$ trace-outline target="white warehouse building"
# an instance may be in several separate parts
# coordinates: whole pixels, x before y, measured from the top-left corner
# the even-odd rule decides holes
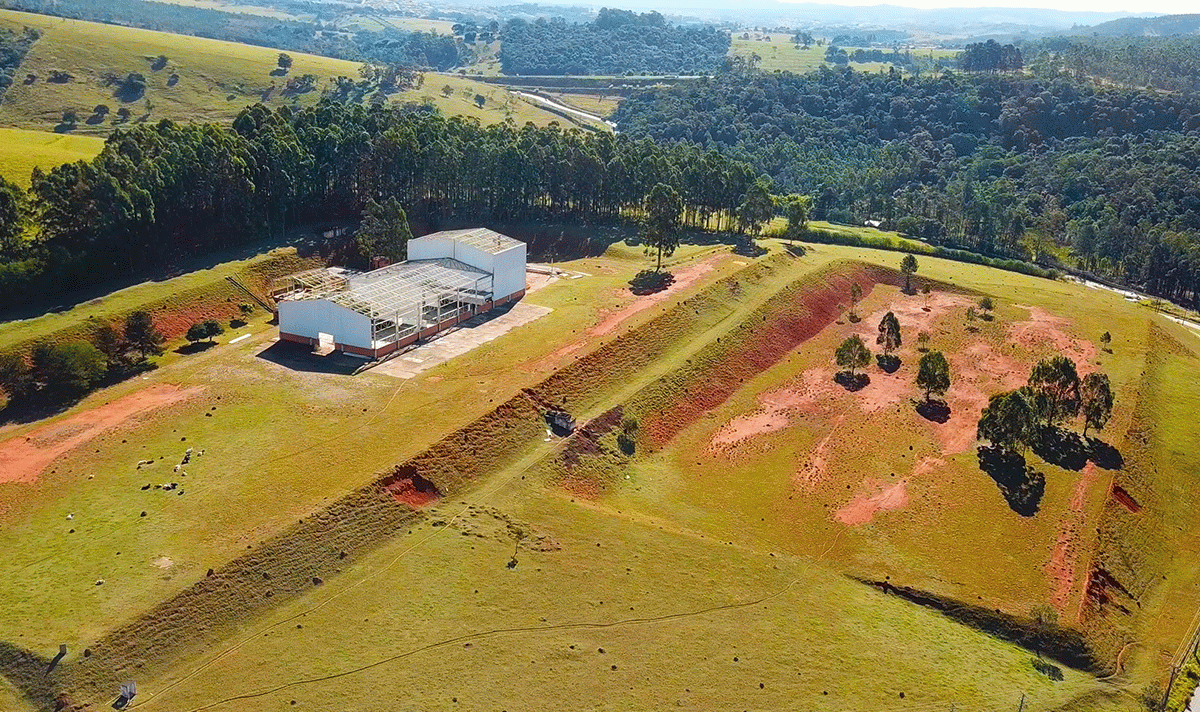
[[[272,290],[275,299],[281,340],[334,349],[361,356],[378,357],[431,336],[473,316],[524,297],[526,285],[526,244],[486,228],[438,232],[408,241],[408,260],[364,273],[335,267],[310,270],[276,280]]]

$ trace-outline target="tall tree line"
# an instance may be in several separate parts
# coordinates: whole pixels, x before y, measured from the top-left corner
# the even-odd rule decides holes
[[[639,216],[646,193],[659,182],[673,186],[684,199],[684,223],[698,227],[725,227],[757,177],[748,165],[699,147],[561,127],[516,126],[510,122],[485,127],[475,120],[402,107],[349,105],[328,100],[299,111],[250,106],[231,125],[161,123],[115,130],[96,159],[34,172],[28,196],[9,183],[0,194],[0,209],[10,204],[9,237],[0,228],[0,292],[6,300],[29,297],[27,292],[76,285],[165,263],[181,256],[232,246],[297,224],[356,219],[367,204],[396,199],[414,216],[433,224],[460,214],[479,220],[613,220]]]
[[[1199,270],[1193,245],[1200,239],[1200,96],[1102,88],[1060,76],[1050,79],[987,73],[922,77],[825,69],[809,74],[733,72],[675,87],[640,89],[618,107],[615,117],[623,134],[699,144],[750,164],[771,177],[781,191],[811,195],[813,218],[858,223],[871,218],[930,242],[1005,258],[1033,259],[1048,265],[1082,269],[1180,301],[1196,301]]]

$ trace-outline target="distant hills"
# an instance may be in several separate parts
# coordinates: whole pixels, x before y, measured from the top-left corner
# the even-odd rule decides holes
[[[1200,14],[1178,14],[1147,18],[1131,17],[1117,19],[1088,28],[1077,28],[1075,34],[1097,35],[1107,37],[1138,36],[1150,37],[1180,35],[1200,35]]]

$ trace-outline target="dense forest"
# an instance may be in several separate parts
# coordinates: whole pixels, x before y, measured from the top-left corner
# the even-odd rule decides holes
[[[576,75],[641,73],[694,75],[718,71],[722,66],[730,46],[729,35],[710,26],[696,27],[672,26],[657,12],[638,15],[630,11],[602,9],[594,21],[586,24],[570,24],[561,19],[527,21],[515,18],[504,25],[500,56],[502,71],[510,75]]]
[[[1051,263],[1069,247],[1073,254],[1066,266],[1081,268],[1182,301],[1193,301],[1200,285],[1200,97],[1126,90],[1103,90],[1075,82],[990,74],[904,78],[898,73],[863,74],[846,69],[824,70],[803,76],[785,73],[727,74],[669,88],[644,88],[622,103],[614,118],[625,135],[699,144],[750,164],[773,179],[777,190],[812,194],[814,217],[859,223],[872,217],[935,243],[1003,257],[1030,258]]]
[[[422,32],[404,32],[390,28],[380,31],[362,31],[351,33],[324,22],[302,22],[257,15],[226,12],[188,5],[147,0],[111,0],[107,2],[88,0],[0,0],[0,7],[43,14],[196,36],[321,55],[342,59],[383,64],[412,65],[440,70],[452,68],[462,63],[463,46],[452,37]]]
[[[607,133],[506,123],[485,127],[474,121],[406,107],[347,105],[327,99],[312,108],[272,112],[259,104],[242,112],[230,127],[213,124],[178,125],[169,121],[114,131],[98,158],[34,173],[28,196],[0,179],[0,298],[8,303],[67,284],[75,286],[159,265],[184,255],[233,246],[297,223],[356,220],[367,203],[395,198],[414,216],[432,225],[458,214],[477,220],[611,220],[640,209],[645,196],[658,182],[673,186],[683,198],[686,222],[704,226],[735,211],[756,177],[748,166],[694,146],[667,146]]]
[[[1077,80],[1095,79],[1130,87],[1140,87],[1179,92],[1194,92],[1200,89],[1200,35],[1158,38],[1150,37],[1058,37],[1026,42],[1023,46],[1031,68],[1040,76],[1051,77],[1057,74],[1065,74]]]
[[[16,72],[29,49],[39,38],[38,31],[27,28],[20,34],[15,33],[8,29],[0,27],[0,99],[2,99],[6,91],[13,83]]]

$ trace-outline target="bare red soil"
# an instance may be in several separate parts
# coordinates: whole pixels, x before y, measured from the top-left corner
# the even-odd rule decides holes
[[[638,297],[632,302],[623,307],[609,313],[596,325],[588,329],[582,337],[563,346],[532,364],[533,369],[541,369],[550,368],[564,357],[576,353],[596,337],[610,334],[631,317],[667,299],[689,287],[705,274],[712,271],[716,262],[727,255],[720,254],[711,256],[684,268],[675,273],[675,280],[669,287],[660,292]],[[627,289],[617,290],[617,295],[623,297],[629,294]]]
[[[799,384],[781,388],[761,394],[757,398],[760,408],[750,413],[737,416],[721,427],[713,436],[709,447],[716,449],[726,448],[756,436],[780,430],[789,424],[793,412],[812,413],[819,412],[818,404],[835,395],[840,388],[834,383],[832,369],[809,369],[802,374]]]
[[[440,499],[440,494],[433,483],[414,473],[391,478],[383,484],[384,488],[399,502],[415,507],[421,507],[435,502]]]
[[[1094,463],[1088,463],[1081,472],[1069,503],[1070,509],[1059,528],[1054,546],[1050,558],[1045,567],[1046,573],[1050,576],[1054,586],[1051,596],[1051,604],[1063,615],[1067,612],[1069,603],[1075,590],[1076,571],[1081,553],[1079,535],[1086,522],[1085,508],[1088,492],[1098,477],[1098,471]]]
[[[659,292],[639,297],[631,303],[609,314],[595,326],[588,330],[588,334],[594,337],[607,335],[615,330],[630,317],[670,298],[677,293],[684,290],[705,274],[712,271],[715,263],[728,255],[717,254],[687,266],[673,273],[675,278],[671,285]]]
[[[902,480],[894,484],[869,495],[860,495],[838,509],[834,516],[838,521],[848,526],[856,526],[869,523],[879,511],[902,509],[908,505],[907,480]]]
[[[33,482],[58,457],[89,441],[105,431],[119,426],[126,421],[138,415],[183,401],[202,391],[202,387],[181,388],[173,385],[155,385],[140,390],[119,399],[36,428],[23,435],[16,436],[0,443],[0,482]]]
[[[1013,340],[1035,354],[1045,354],[1049,353],[1066,355],[1075,362],[1081,375],[1093,371],[1097,352],[1095,345],[1088,341],[1070,336],[1066,330],[1070,324],[1069,320],[1052,314],[1041,308],[1017,305],[1021,308],[1029,311],[1030,318],[1024,321],[1014,322],[1008,325],[1008,332]]]
[[[680,431],[723,402],[749,379],[773,366],[791,351],[835,321],[841,313],[840,302],[849,291],[850,282],[857,281],[867,293],[875,283],[894,281],[895,275],[889,271],[864,265],[823,279],[819,287],[797,290],[794,301],[769,316],[763,313],[761,322],[750,324],[729,338],[735,345],[726,352],[720,363],[706,367],[703,380],[688,384],[675,402],[668,409],[651,420],[646,431],[654,444],[660,446],[668,442]]]
[[[817,445],[806,459],[793,478],[793,483],[801,489],[806,490],[816,487],[825,477],[830,457],[831,440],[839,433],[840,426],[844,418],[840,416],[835,422],[833,429]]]
[[[1141,511],[1142,507],[1125,489],[1117,485],[1114,485],[1111,492],[1111,498],[1115,501],[1120,504],[1133,513],[1137,513]]]

